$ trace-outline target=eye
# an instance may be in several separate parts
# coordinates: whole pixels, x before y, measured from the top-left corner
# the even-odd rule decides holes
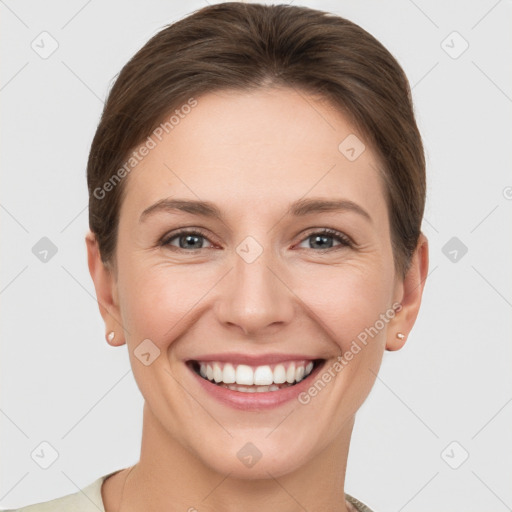
[[[301,244],[311,240],[309,247],[298,247],[303,248],[318,249],[322,251],[336,250],[336,248],[347,247],[353,247],[354,245],[350,238],[337,230],[327,228],[312,232],[308,235]],[[192,230],[188,229],[183,229],[173,233],[163,238],[159,243],[159,245],[179,250],[200,250],[209,247],[202,247],[205,239],[213,246],[205,234],[198,228]],[[338,245],[333,245],[333,240],[337,241]]]
[[[327,228],[311,233],[304,239],[304,242],[311,241],[308,248],[315,248],[323,250],[337,249],[333,244],[332,239],[336,239],[339,243],[337,247],[354,247],[351,239],[342,233],[336,230]]]
[[[178,249],[190,249],[195,250],[204,249],[203,245],[203,241],[208,239],[203,232],[197,229],[193,230],[188,230],[184,229],[163,238],[159,245],[166,246]],[[172,242],[176,240],[179,244],[177,245]]]

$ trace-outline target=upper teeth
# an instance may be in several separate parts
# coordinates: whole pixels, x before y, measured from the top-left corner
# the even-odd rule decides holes
[[[235,366],[230,363],[214,362],[199,362],[200,368],[200,375],[217,383],[248,385],[262,385],[281,384],[286,382],[292,384],[300,381],[311,373],[314,363],[305,361],[291,362],[253,367],[243,364],[239,364]]]

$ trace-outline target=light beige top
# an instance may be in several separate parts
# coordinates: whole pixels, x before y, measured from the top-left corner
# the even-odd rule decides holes
[[[58,498],[48,501],[31,505],[16,509],[5,510],[4,512],[105,512],[101,491],[104,480],[120,470],[116,470],[101,477],[77,492]],[[360,501],[345,493],[346,500],[354,506],[358,512],[373,512],[370,508]]]

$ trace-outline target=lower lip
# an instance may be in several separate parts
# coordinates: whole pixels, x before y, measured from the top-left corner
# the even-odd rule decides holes
[[[304,379],[294,385],[275,391],[246,393],[233,390],[214,384],[198,375],[188,364],[186,366],[206,392],[219,401],[233,408],[248,411],[265,410],[275,408],[291,400],[298,400],[298,396],[310,387],[312,380],[320,371],[325,363],[325,359]]]

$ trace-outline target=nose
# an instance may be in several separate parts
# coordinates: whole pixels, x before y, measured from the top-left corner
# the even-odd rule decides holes
[[[237,254],[234,255],[234,267],[224,280],[216,304],[216,311],[217,319],[225,326],[232,328],[237,328],[246,336],[265,334],[274,329],[283,327],[292,321],[294,313],[294,294],[287,286],[285,278],[276,261],[266,255],[271,251],[264,251],[256,260],[249,263]]]

